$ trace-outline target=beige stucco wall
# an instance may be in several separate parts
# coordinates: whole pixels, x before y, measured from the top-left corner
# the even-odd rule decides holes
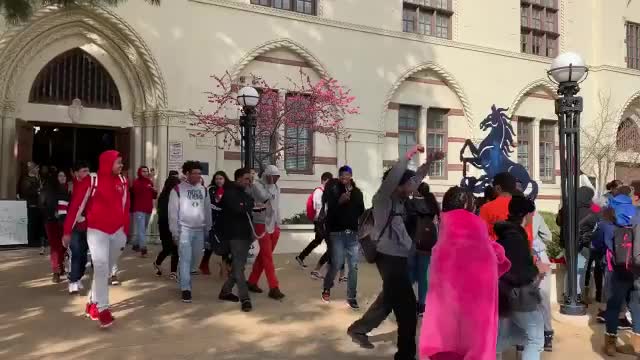
[[[399,32],[402,22],[402,2],[398,0],[319,0],[319,16],[309,16],[249,5],[249,0],[164,1],[161,7],[151,7],[140,1],[130,1],[112,11],[143,40],[158,65],[167,93],[166,115],[168,130],[145,138],[143,148],[137,148],[137,164],[149,161],[166,168],[166,144],[175,141],[183,142],[185,157],[209,162],[211,172],[221,168],[231,173],[239,164],[238,160],[225,160],[224,151],[237,152],[238,148],[222,149],[215,138],[197,139],[190,135],[195,131],[185,114],[192,110],[211,108],[203,92],[214,88],[209,75],[239,70],[238,75],[257,74],[286,88],[286,78],[297,75],[299,67],[244,59],[254,54],[307,63],[306,72],[318,79],[320,69],[350,87],[361,113],[349,117],[345,125],[352,135],[346,142],[315,135],[314,157],[336,158],[337,166],[349,163],[354,169],[356,178],[369,201],[379,182],[383,161],[397,158],[397,139],[386,137],[385,133],[397,131],[397,111],[386,108],[389,102],[465,110],[462,116],[449,117],[449,138],[484,137],[476,125],[489,113],[492,104],[510,109],[512,114],[544,119],[554,119],[553,100],[526,97],[526,92],[550,91],[543,86],[551,59],[519,53],[520,13],[518,2],[504,0],[485,2],[470,0],[453,0],[452,41]],[[625,63],[624,20],[640,21],[640,3],[619,2],[560,0],[561,51],[574,50],[582,53],[592,70],[580,93],[585,97],[584,122],[593,119],[599,91],[610,91],[613,105],[622,108],[640,89],[640,71],[627,69]],[[315,164],[313,175],[287,175],[282,178],[282,188],[295,189],[285,195],[283,214],[287,216],[304,209],[305,191],[315,187],[323,170],[336,172],[336,165]],[[41,66],[75,41],[80,44],[88,38],[70,38],[54,44],[47,44],[21,75],[22,95]],[[135,91],[127,89],[132,82],[108,53],[99,54],[105,47],[97,42],[95,52],[114,78],[123,96],[123,104],[134,104]],[[24,95],[17,97],[18,117],[39,121],[65,109],[49,109],[26,104]],[[550,210],[557,209],[559,190],[558,179],[555,184],[542,184],[540,206]],[[447,180],[434,180],[435,191],[440,192],[460,181],[461,171],[449,171]],[[448,164],[457,166],[461,142],[448,142]],[[444,86],[399,80],[408,76],[440,79]],[[124,106],[121,123],[132,120],[131,107]],[[276,41],[281,47],[264,52],[259,47]],[[102,118],[98,113],[88,113],[87,124]],[[63,113],[52,118],[65,120]]]

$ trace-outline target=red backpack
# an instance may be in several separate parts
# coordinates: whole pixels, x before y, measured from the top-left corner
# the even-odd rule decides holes
[[[316,216],[316,211],[313,202],[313,196],[316,190],[320,190],[323,191],[323,187],[318,187],[314,189],[314,190],[309,196],[306,203],[306,213],[307,217],[310,221],[314,221]]]

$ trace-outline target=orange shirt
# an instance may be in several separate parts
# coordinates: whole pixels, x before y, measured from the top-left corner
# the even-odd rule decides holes
[[[494,231],[494,225],[498,222],[507,220],[509,211],[508,209],[511,197],[507,196],[499,196],[498,198],[483,205],[480,210],[480,216],[487,224],[489,236],[491,240],[496,241],[497,237]],[[531,248],[533,239],[532,232],[532,222],[529,222],[525,228]]]

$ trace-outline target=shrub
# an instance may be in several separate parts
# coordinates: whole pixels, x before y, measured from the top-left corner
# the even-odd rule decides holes
[[[282,220],[282,224],[288,225],[291,224],[313,224],[313,222],[308,219],[306,213],[306,211],[302,211],[288,218],[286,218]]]
[[[540,212],[545,222],[551,231],[552,235],[552,240],[546,242],[548,256],[552,259],[557,258],[563,249],[560,245],[560,229],[555,220],[556,214],[549,212],[544,212]]]

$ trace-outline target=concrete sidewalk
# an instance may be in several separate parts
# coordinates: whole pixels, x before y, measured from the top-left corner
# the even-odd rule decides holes
[[[0,359],[215,359],[264,360],[299,359],[303,360],[320,359],[392,359],[395,347],[395,323],[389,320],[371,337],[377,349],[369,351],[358,348],[345,334],[347,326],[364,311],[380,289],[379,276],[373,266],[361,263],[359,274],[359,298],[363,310],[355,313],[345,305],[345,286],[341,284],[333,291],[333,303],[324,305],[320,299],[321,283],[310,279],[307,270],[301,270],[293,260],[293,255],[277,255],[276,263],[282,291],[288,296],[281,302],[273,301],[264,294],[253,296],[254,311],[247,314],[239,311],[239,305],[220,302],[217,297],[222,281],[216,276],[195,276],[193,304],[180,303],[176,282],[163,277],[159,278],[154,275],[151,264],[159,248],[151,248],[149,259],[139,259],[128,249],[120,262],[123,285],[111,288],[111,299],[116,322],[110,329],[100,330],[97,324],[83,317],[85,296],[68,296],[65,283],[55,285],[50,282],[48,257],[39,256],[37,249],[0,251]],[[598,352],[602,342],[603,326],[555,315],[556,338],[554,353],[544,353],[545,360],[565,360],[568,356],[583,360],[606,358]],[[90,276],[83,281],[88,288]],[[264,276],[260,286],[266,287]],[[504,359],[510,360],[515,357],[511,354]],[[633,359],[619,355],[617,359]],[[168,258],[163,266],[168,270]]]

